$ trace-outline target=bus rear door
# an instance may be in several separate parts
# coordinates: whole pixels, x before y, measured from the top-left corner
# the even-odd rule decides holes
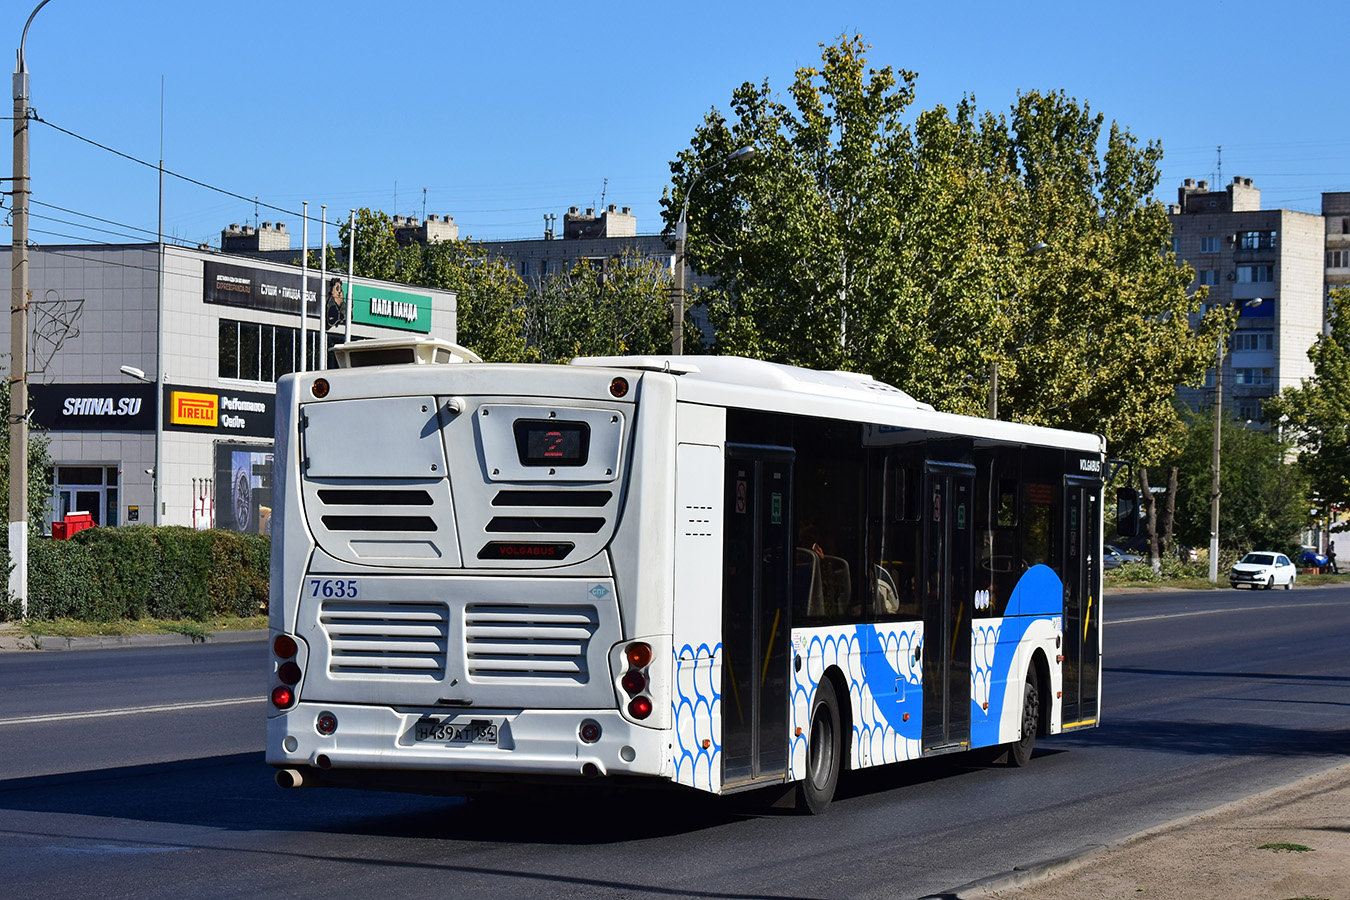
[[[783,779],[787,769],[788,662],[791,583],[791,480],[793,452],[790,448],[727,445],[722,640],[723,785],[727,788]]]

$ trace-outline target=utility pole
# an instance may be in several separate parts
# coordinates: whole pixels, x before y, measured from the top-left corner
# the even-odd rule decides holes
[[[36,14],[50,0],[42,0],[30,15],[22,33],[13,80],[13,204],[12,229],[11,328],[9,514],[8,546],[12,565],[9,581],[9,596],[18,601],[21,616],[27,619],[28,557],[27,485],[28,471],[27,321],[29,282],[27,242],[31,186],[29,182],[29,78],[24,55],[27,32]]]

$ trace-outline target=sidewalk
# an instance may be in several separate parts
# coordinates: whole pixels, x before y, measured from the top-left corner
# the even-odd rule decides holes
[[[1070,857],[1034,865],[956,889],[944,898],[1018,900],[1082,900],[1086,898],[1166,898],[1172,900],[1280,900],[1284,898],[1350,900],[1350,762],[1297,782],[1138,834],[1112,846],[1088,847]]]
[[[8,623],[0,623],[0,652],[23,651],[88,650],[133,647],[166,646],[177,646],[194,643],[194,639],[187,635],[171,633],[103,636],[69,638],[49,636],[27,637],[18,627]],[[268,634],[265,630],[211,632],[207,643],[229,643],[251,641],[266,642]]]

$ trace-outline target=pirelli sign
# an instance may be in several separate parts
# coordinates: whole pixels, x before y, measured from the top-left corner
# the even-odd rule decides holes
[[[183,391],[171,391],[171,401],[169,413],[171,425],[179,425],[198,426],[214,428],[218,425],[219,396],[215,394],[196,393]]]
[[[253,437],[272,437],[274,429],[274,395],[256,392],[222,391],[171,385],[165,388],[164,425],[166,429],[185,432],[206,432],[224,435],[239,435]]]

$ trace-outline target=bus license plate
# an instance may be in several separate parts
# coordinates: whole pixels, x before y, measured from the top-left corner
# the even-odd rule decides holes
[[[414,742],[432,741],[447,743],[478,744],[498,744],[498,724],[488,720],[473,720],[466,722],[441,721],[434,719],[420,719],[414,725]]]

